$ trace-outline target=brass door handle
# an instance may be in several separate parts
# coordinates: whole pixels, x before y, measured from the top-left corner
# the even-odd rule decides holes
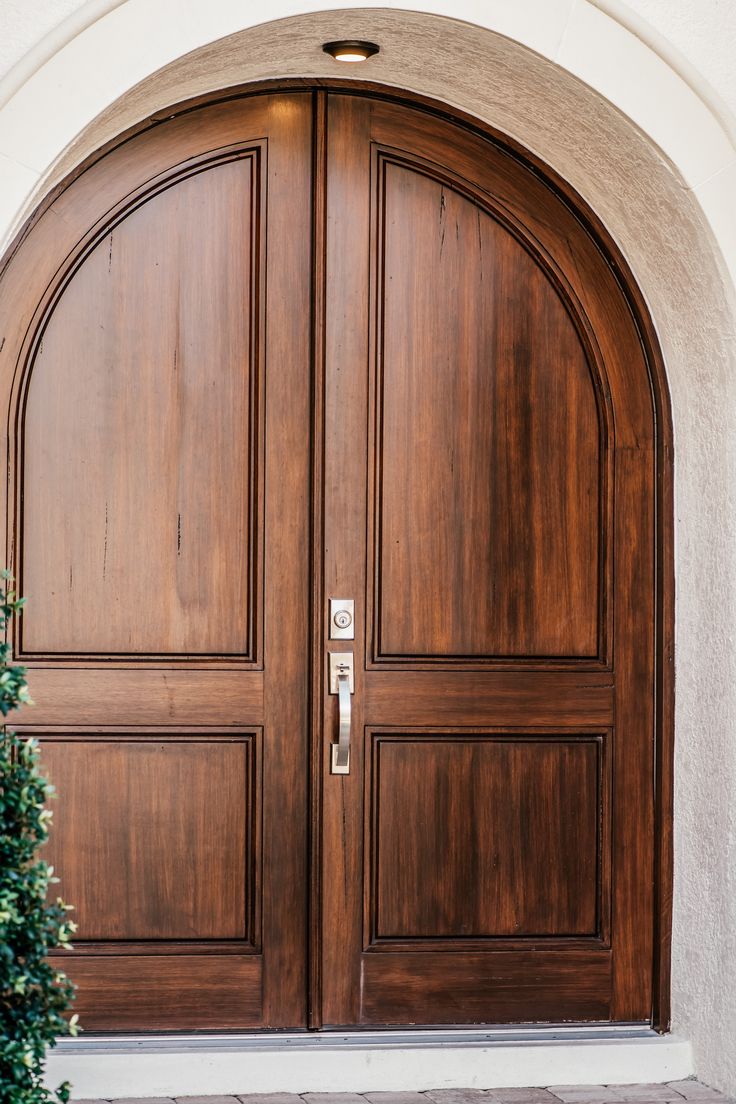
[[[351,700],[351,695],[354,691],[354,669],[352,653],[329,653],[329,693],[338,695],[338,713],[339,717],[338,738],[331,746],[331,773],[345,775],[350,773]]]

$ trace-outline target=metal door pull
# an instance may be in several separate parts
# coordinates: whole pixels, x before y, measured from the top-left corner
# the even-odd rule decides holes
[[[337,693],[339,717],[338,740],[331,745],[331,774],[349,774],[350,766],[351,704],[351,695],[354,691],[354,666],[352,653],[329,653],[329,689],[331,694]]]

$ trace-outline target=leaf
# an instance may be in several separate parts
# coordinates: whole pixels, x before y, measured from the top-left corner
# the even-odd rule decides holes
[[[40,753],[37,741],[23,739],[3,725],[0,729],[0,1104],[67,1104],[71,1089],[67,1082],[54,1091],[44,1086],[45,1051],[61,1036],[79,1033],[78,1017],[65,1018],[74,996],[74,988],[63,972],[50,967],[49,952],[68,947],[77,926],[68,914],[71,908],[59,899],[48,900],[49,886],[56,881],[51,867],[39,858],[39,847],[47,840],[51,812],[44,805],[55,793],[40,767]],[[0,711],[3,715],[32,702],[23,667],[11,664],[11,644],[0,643]],[[13,578],[7,569],[0,572],[5,588],[0,587],[0,628],[4,628],[25,603],[8,586]]]

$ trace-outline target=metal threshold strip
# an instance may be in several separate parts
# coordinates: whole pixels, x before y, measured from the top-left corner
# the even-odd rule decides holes
[[[260,1032],[237,1034],[85,1035],[75,1039],[60,1039],[55,1049],[56,1053],[124,1053],[189,1053],[197,1051],[248,1051],[345,1050],[468,1047],[529,1046],[577,1043],[626,1042],[663,1037],[645,1024],[583,1026],[579,1025],[520,1026],[474,1029],[411,1029],[378,1031]]]

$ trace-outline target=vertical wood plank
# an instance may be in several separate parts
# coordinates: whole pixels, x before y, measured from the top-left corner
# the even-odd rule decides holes
[[[264,944],[263,1023],[269,1027],[300,1026],[306,1022],[307,960],[306,952],[308,847],[307,838],[309,690],[308,667],[311,642],[309,624],[309,546],[310,524],[308,494],[310,478],[310,359],[312,104],[309,96],[275,98],[271,108],[272,127],[279,140],[272,143],[269,159],[268,311],[265,319],[267,348],[265,458],[266,496],[265,587],[264,872],[263,927],[269,938]]]

